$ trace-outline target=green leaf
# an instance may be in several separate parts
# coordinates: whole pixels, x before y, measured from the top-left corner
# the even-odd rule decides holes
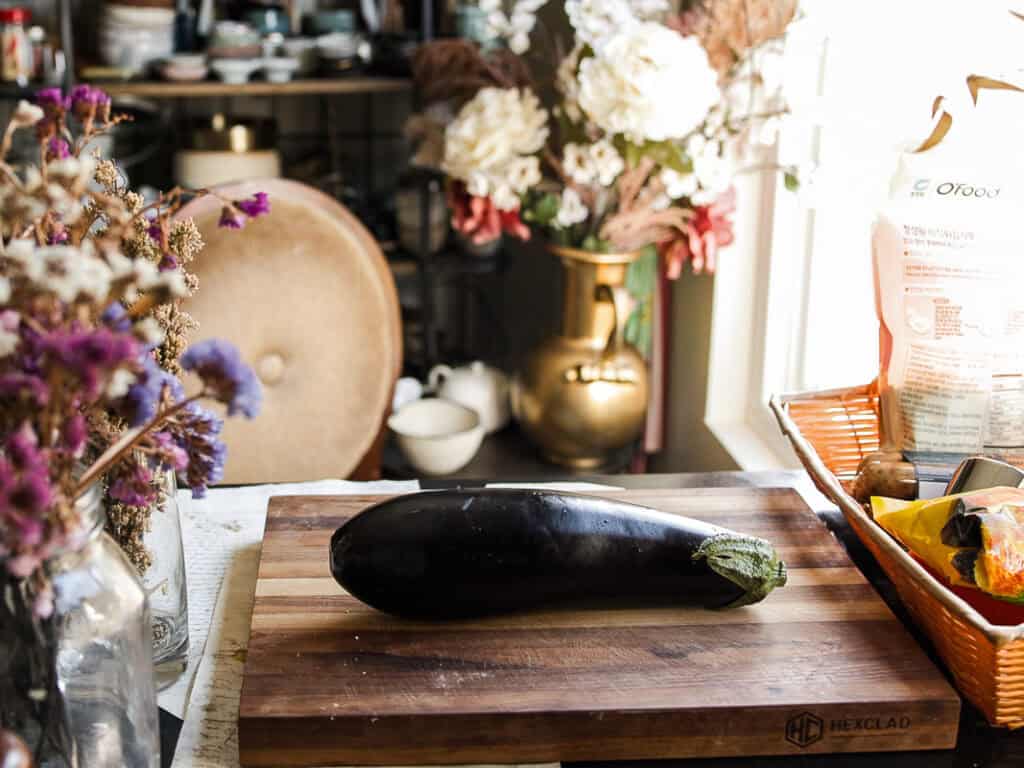
[[[671,141],[646,141],[642,144],[638,145],[628,141],[624,137],[618,136],[615,141],[616,147],[624,157],[628,167],[636,167],[642,158],[647,157],[663,168],[669,168],[682,174],[690,173],[693,169],[692,161],[681,146]]]
[[[559,197],[551,193],[545,193],[525,210],[523,215],[525,220],[543,226],[548,226],[554,219],[557,215],[560,203]]]
[[[784,184],[786,189],[791,192],[795,192],[799,189],[800,183],[796,174],[790,171],[784,172]]]
[[[644,251],[627,269],[625,287],[636,303],[626,323],[625,330],[626,341],[634,345],[645,358],[649,358],[652,345],[653,299],[658,277],[658,265],[657,250],[652,246],[647,246]]]

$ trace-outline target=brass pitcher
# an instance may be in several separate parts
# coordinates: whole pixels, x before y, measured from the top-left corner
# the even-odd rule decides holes
[[[648,396],[647,366],[640,354],[624,340],[624,329],[632,302],[624,286],[627,267],[639,256],[638,252],[608,254],[551,246],[550,251],[561,260],[566,273],[562,331],[532,352],[512,383],[512,410],[526,433],[552,462],[579,469],[595,469],[608,464],[619,450],[642,435]]]

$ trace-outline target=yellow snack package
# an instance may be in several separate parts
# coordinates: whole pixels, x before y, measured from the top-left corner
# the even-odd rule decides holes
[[[976,587],[997,598],[1016,602],[1024,600],[1024,489],[1001,487],[927,500],[909,502],[873,496],[871,501],[874,518],[889,533],[954,585]]]

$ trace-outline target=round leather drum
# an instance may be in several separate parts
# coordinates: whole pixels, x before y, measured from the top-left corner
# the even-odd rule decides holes
[[[379,435],[401,365],[401,333],[398,300],[391,272],[374,238],[344,206],[316,190],[290,180],[253,180],[218,188],[217,192],[228,199],[241,199],[263,190],[270,196],[271,213],[248,222],[241,231],[217,227],[222,203],[212,196],[197,199],[179,211],[178,217],[193,216],[207,244],[190,268],[200,277],[199,291],[184,306],[201,324],[192,340],[219,337],[234,342],[262,380],[264,396],[262,412],[255,420],[228,419],[223,433],[229,452],[224,483],[297,481],[349,476]]]

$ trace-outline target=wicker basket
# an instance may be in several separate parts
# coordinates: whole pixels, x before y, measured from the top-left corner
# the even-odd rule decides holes
[[[995,725],[1015,728],[1024,727],[1024,626],[995,626],[926,571],[872,519],[847,491],[862,457],[879,447],[879,396],[874,384],[846,389],[772,397],[771,406],[783,430],[818,488],[837,504],[855,532],[873,554],[893,584],[915,622],[926,632],[953,676],[959,691]]]

